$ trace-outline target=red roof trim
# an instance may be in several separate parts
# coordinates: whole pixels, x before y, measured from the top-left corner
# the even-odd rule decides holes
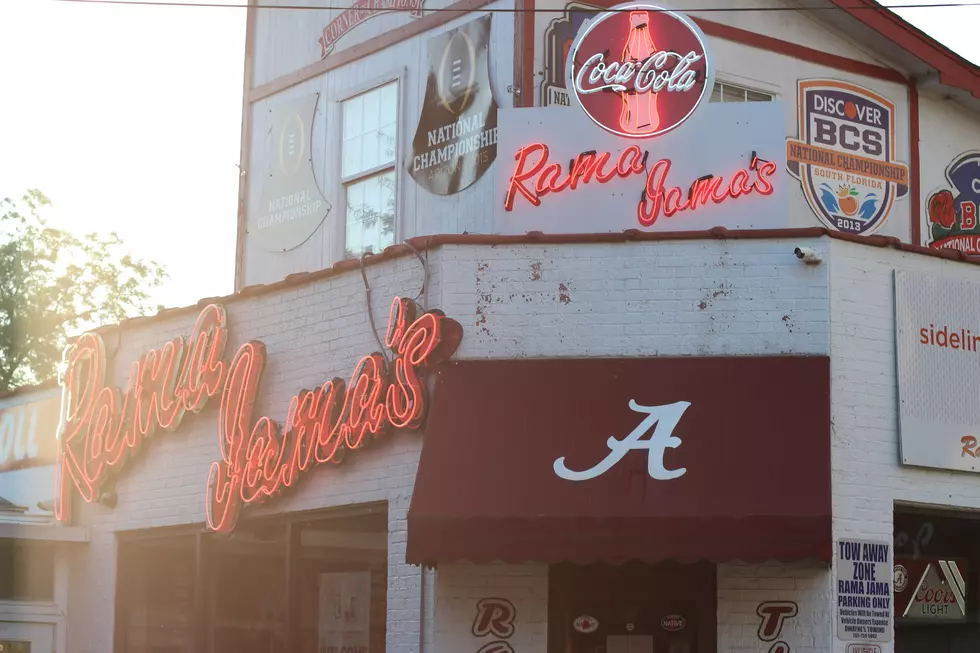
[[[862,7],[855,6],[855,0],[831,0],[834,4],[853,17],[903,48],[939,72],[941,83],[965,90],[980,100],[980,69],[910,24],[896,14],[881,6],[872,0],[858,0]]]
[[[905,76],[897,70],[818,50],[772,37],[701,18],[693,18],[705,34],[726,40],[782,54],[784,55],[872,78],[903,84],[907,83]]]
[[[18,387],[10,390],[0,392],[0,399],[5,399],[10,397],[49,390],[58,387],[57,379],[50,379],[40,383]]]

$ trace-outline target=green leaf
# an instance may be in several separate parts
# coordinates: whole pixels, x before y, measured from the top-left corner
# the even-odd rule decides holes
[[[0,392],[27,384],[38,383],[54,377],[69,335],[105,322],[115,322],[130,316],[146,314],[154,309],[147,304],[150,289],[159,285],[166,276],[162,266],[154,262],[146,262],[128,252],[117,235],[101,236],[93,232],[80,237],[67,231],[48,227],[37,211],[51,202],[39,190],[28,190],[18,202],[8,198],[0,200]]]

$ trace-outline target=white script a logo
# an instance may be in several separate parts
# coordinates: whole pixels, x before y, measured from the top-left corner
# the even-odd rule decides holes
[[[691,403],[682,401],[662,406],[641,406],[631,399],[628,406],[635,412],[647,415],[635,429],[621,441],[610,435],[606,443],[611,452],[604,459],[591,468],[583,471],[574,471],[566,468],[564,455],[555,460],[553,467],[556,474],[561,478],[572,481],[582,481],[596,478],[609,470],[632,449],[648,449],[648,473],[655,480],[670,480],[681,476],[686,473],[686,468],[666,469],[663,460],[666,448],[678,448],[682,443],[680,438],[673,436],[673,430]],[[655,424],[656,428],[648,440],[640,440]]]

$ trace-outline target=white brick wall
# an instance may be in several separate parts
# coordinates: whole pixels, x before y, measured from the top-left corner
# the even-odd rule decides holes
[[[426,300],[463,324],[464,339],[457,355],[463,358],[548,356],[716,355],[798,353],[827,354],[831,342],[829,266],[803,266],[792,253],[799,240],[708,240],[614,244],[497,247],[457,245],[427,252],[430,275]],[[81,511],[81,520],[93,530],[93,543],[72,562],[69,651],[103,653],[112,647],[117,531],[202,522],[208,467],[219,456],[215,401],[198,416],[188,416],[177,433],[162,435],[147,445],[118,480],[118,507],[89,506]],[[244,298],[227,303],[230,333],[226,358],[246,339],[264,340],[269,355],[256,412],[282,419],[292,394],[336,375],[345,377],[359,357],[378,348],[369,328],[361,279],[358,271],[271,294]],[[383,500],[390,506],[388,653],[416,652],[419,644],[420,570],[404,564],[407,512],[421,448],[421,438],[403,434],[349,457],[341,466],[316,470],[292,493],[255,512],[284,512]],[[131,360],[192,327],[196,312],[131,325],[105,337],[116,385],[125,385]],[[436,651],[454,650],[462,612],[440,601],[459,593],[465,577],[481,577],[481,570],[443,567],[430,582],[426,637]],[[377,327],[383,331],[394,294],[416,295],[423,273],[415,257],[404,257],[368,268]],[[546,604],[546,573],[517,576],[514,591],[530,591],[528,618],[547,620],[534,612]],[[719,611],[733,627],[742,627],[742,596],[734,608],[719,588]],[[544,651],[545,628],[529,624],[523,647]],[[801,572],[803,581],[794,591],[806,605],[811,572]],[[746,645],[726,627],[719,640],[735,649]],[[825,651],[816,635],[798,645]],[[826,253],[831,244],[824,239],[805,243]],[[732,579],[725,592],[743,591]]]
[[[980,508],[980,476],[899,466],[898,399],[895,347],[893,269],[914,270],[980,282],[980,267],[887,249],[873,249],[846,242],[832,241],[830,251],[832,386],[832,475],[834,498],[834,538],[855,537],[891,541],[893,530],[893,512],[896,502],[973,509]],[[844,653],[846,645],[834,635],[833,653]],[[882,644],[883,653],[894,652],[894,642]]]
[[[776,640],[788,644],[792,653],[815,653],[828,651],[832,635],[830,625],[832,614],[830,576],[825,567],[774,563],[752,565],[736,563],[718,565],[717,577],[718,595],[718,652],[747,651],[766,653],[772,644],[759,639],[760,617],[758,613],[760,604],[773,601],[792,601],[797,605],[798,615],[786,620]]]
[[[506,639],[516,653],[547,653],[547,631],[548,565],[502,565],[447,564],[439,567],[435,574],[435,586],[436,592],[434,622],[435,639],[433,651],[459,653],[477,653],[483,645],[500,640],[491,635],[476,637],[472,632],[478,601],[487,598],[501,598],[510,601],[515,608],[514,633]]]

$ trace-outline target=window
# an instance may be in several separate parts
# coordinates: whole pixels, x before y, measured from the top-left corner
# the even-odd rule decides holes
[[[385,653],[387,608],[388,518],[386,506],[374,505],[319,513],[241,521],[229,537],[207,533],[131,534],[120,542],[117,581],[116,650],[131,653],[184,653],[189,650],[215,653]]]
[[[396,192],[396,175],[398,88],[397,82],[393,82],[346,100],[342,104],[343,137],[342,142],[342,181],[346,198],[346,219],[345,258],[359,257],[366,252],[378,253],[394,242]]]
[[[117,622],[117,630],[124,650],[130,653],[182,653],[193,639],[196,541],[192,534],[164,539],[122,543],[119,552],[119,579],[117,605],[124,609]]]
[[[45,543],[26,540],[2,539],[0,545],[0,600],[47,601],[53,600],[54,590],[54,547]]]
[[[765,102],[772,101],[775,96],[769,93],[757,91],[729,83],[715,82],[710,101],[715,102],[729,103],[734,102]]]

